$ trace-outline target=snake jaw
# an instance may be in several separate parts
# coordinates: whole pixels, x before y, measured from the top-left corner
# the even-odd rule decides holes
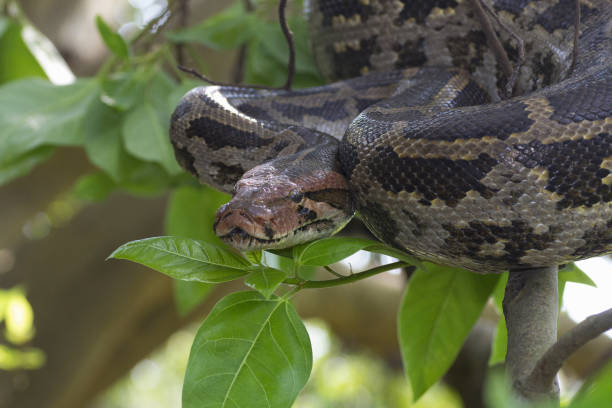
[[[296,180],[280,174],[275,170],[263,164],[246,173],[236,185],[236,192],[232,200],[218,210],[213,228],[216,234],[225,242],[237,249],[243,251],[284,248],[331,235],[347,223],[353,213],[346,181],[341,174],[328,171],[320,174],[315,171],[307,176],[298,178],[301,184],[297,184]]]

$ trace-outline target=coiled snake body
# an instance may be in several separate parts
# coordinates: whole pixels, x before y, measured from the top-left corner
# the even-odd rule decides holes
[[[368,228],[384,242],[425,259],[484,272],[547,266],[612,252],[612,2],[608,0],[583,0],[577,63],[570,73],[574,30],[574,0],[493,0],[492,6],[508,30],[497,28],[508,55],[518,59],[518,46],[511,33],[523,38],[525,54],[515,87],[516,97],[502,100],[501,94],[507,79],[494,56],[469,1],[451,0],[412,1],[404,0],[322,0],[309,5],[314,54],[325,75],[336,78],[358,76],[322,87],[289,91],[210,86],[193,89],[181,100],[172,117],[170,135],[179,163],[203,182],[228,192],[234,191],[234,199],[217,213],[216,233],[238,249],[285,247],[333,233],[349,220],[355,208]]]

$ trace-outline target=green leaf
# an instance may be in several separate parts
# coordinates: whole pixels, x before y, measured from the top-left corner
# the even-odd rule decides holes
[[[324,266],[340,261],[358,251],[374,245],[378,245],[378,242],[361,238],[331,237],[322,239],[298,246],[294,248],[293,256],[297,263],[301,265]]]
[[[267,300],[258,292],[238,292],[225,297],[215,306],[200,328],[193,343],[186,372],[182,398],[183,408],[219,408],[224,407],[241,408],[262,407],[289,408],[308,379],[312,366],[312,353],[308,335],[293,306],[283,299],[275,298]]]
[[[426,390],[440,379],[453,362],[470,330],[478,318],[498,279],[499,275],[479,275],[460,269],[439,266],[429,268],[430,271],[419,269],[413,274],[409,282],[401,304],[398,319],[398,328],[401,351],[405,369],[410,381],[415,399],[419,398]]]
[[[103,79],[101,84],[102,88],[102,99],[104,103],[121,110],[127,110],[138,104],[142,103],[146,86],[154,71],[148,66],[145,66],[134,71],[120,72],[114,74]]]
[[[587,382],[580,390],[568,408],[587,408],[604,407],[609,406],[612,399],[612,387],[610,386],[612,383],[612,364],[608,363],[596,376],[594,380]]]
[[[98,167],[103,170],[116,182],[120,182],[125,176],[130,159],[124,150],[121,143],[121,112],[102,103],[98,98],[90,103],[86,115],[87,119],[84,123],[83,129],[85,150],[91,162]]]
[[[214,213],[216,209],[228,200],[229,196],[206,186],[197,187],[184,186],[175,190],[170,197],[166,215],[165,228],[168,235],[180,236],[203,240],[224,247],[225,245],[213,232]],[[175,279],[174,284],[175,301],[180,314],[185,315],[202,302],[210,293],[214,285],[200,282],[187,282]]]
[[[26,153],[0,165],[0,185],[5,184],[16,178],[20,177],[28,173],[37,165],[45,161],[52,156],[55,150],[55,147],[46,146],[42,146]]]
[[[415,266],[422,269],[425,269],[425,265],[418,259],[402,251],[379,242],[376,242],[376,244],[364,249],[367,251],[382,254],[396,258],[399,260]]]
[[[124,39],[109,26],[103,19],[100,15],[96,15],[96,25],[99,32],[104,42],[110,51],[116,56],[122,59],[127,59],[129,56],[129,52],[127,44]]]
[[[173,283],[175,302],[179,316],[185,316],[193,310],[205,300],[215,287],[216,286],[212,284],[193,281],[174,280]]]
[[[84,79],[67,86],[56,86],[44,80],[33,78],[14,81],[0,87],[0,142],[0,167],[20,156],[43,145],[78,145],[82,143],[83,135],[81,124],[85,122],[88,105],[98,94],[98,83],[90,79]]]
[[[190,42],[202,44],[215,49],[233,49],[238,47],[252,37],[259,28],[257,24],[258,22],[254,14],[246,12],[241,2],[237,2],[232,6],[197,25],[180,30],[171,33],[167,33],[167,37],[172,41],[181,43],[186,42]]]
[[[169,116],[163,112],[159,112],[150,102],[145,102],[129,113],[124,122],[122,131],[127,151],[134,156],[143,160],[159,163],[170,174],[177,174],[182,171],[175,158],[173,149],[168,136],[169,120]]]
[[[505,360],[507,348],[507,330],[504,317],[502,304],[506,286],[508,279],[508,272],[504,272],[501,276],[493,292],[492,298],[500,316],[496,329],[492,346],[491,354],[488,363],[490,367],[496,364],[503,363]]]
[[[14,20],[0,17],[0,84],[21,78],[30,77],[37,77],[46,78],[45,73],[40,65],[22,38],[23,25]]]
[[[214,234],[213,227],[215,213],[218,208],[229,200],[229,195],[215,190],[207,186],[195,187],[185,186],[176,189],[172,194],[169,201],[165,224],[167,233],[171,235],[180,236],[206,241],[214,244],[218,246],[229,248]]]
[[[72,188],[72,193],[76,198],[87,201],[101,201],[107,198],[117,187],[113,180],[106,174],[101,172],[94,172],[80,177]]]
[[[558,279],[558,290],[559,292],[560,306],[562,301],[565,288],[567,282],[572,282],[586,285],[590,286],[597,287],[594,281],[583,271],[574,263],[570,263],[563,268],[559,270]]]
[[[171,237],[167,236],[144,239],[126,243],[112,253],[108,258],[125,259],[142,264],[176,279],[209,283],[218,283],[233,280],[249,273],[252,266],[249,262],[235,253],[208,243],[187,238]]]
[[[283,281],[287,277],[286,273],[280,270],[271,268],[262,268],[251,273],[245,280],[245,284],[261,293],[267,300]]]

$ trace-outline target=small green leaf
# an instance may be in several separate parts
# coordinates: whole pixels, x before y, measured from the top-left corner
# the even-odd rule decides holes
[[[429,268],[430,272],[419,269],[413,274],[409,282],[401,304],[398,319],[398,328],[401,351],[405,370],[412,386],[414,398],[418,399],[425,391],[440,379],[453,362],[470,330],[478,318],[498,279],[499,275],[479,275],[460,269],[439,266]]]
[[[89,103],[98,96],[98,83],[90,79],[84,79],[67,86],[57,86],[39,78],[30,78],[11,82],[0,87],[0,149],[0,167],[20,156],[43,145],[80,145],[83,140],[82,124],[85,120]]]
[[[185,186],[177,189],[171,194],[166,213],[165,229],[167,234],[203,240],[223,247],[226,245],[213,233],[214,211],[229,199],[228,195],[218,192],[207,186],[195,187]],[[185,315],[207,298],[214,287],[212,284],[197,282],[187,282],[175,279],[174,284],[175,301],[180,314]]]
[[[126,59],[129,57],[129,52],[127,44],[124,39],[109,26],[103,19],[99,14],[96,18],[96,25],[99,32],[104,42],[110,51],[119,58]]]
[[[157,111],[153,105],[148,102],[144,103],[128,113],[123,125],[122,132],[127,151],[134,156],[143,160],[159,163],[170,174],[177,174],[182,171],[175,158],[174,153],[168,136],[169,120],[169,116],[164,113]]]
[[[43,146],[30,151],[7,162],[0,164],[0,185],[6,184],[14,179],[22,176],[30,172],[34,167],[50,158],[56,149],[50,146]]]
[[[241,408],[262,407],[289,408],[308,379],[312,366],[312,353],[309,338],[304,326],[291,304],[280,298],[266,299],[258,292],[238,292],[227,296],[218,302],[199,329],[191,349],[183,389],[182,402],[184,408]]]
[[[101,201],[105,199],[115,190],[117,186],[107,174],[100,172],[95,172],[80,177],[72,188],[72,193],[76,198],[87,201]]]
[[[373,245],[378,245],[378,242],[366,239],[358,238],[330,237],[294,247],[293,257],[299,265],[321,266],[325,266],[342,260],[358,251]]]
[[[98,98],[90,103],[86,113],[87,119],[83,124],[84,144],[85,150],[91,162],[98,167],[103,170],[116,182],[120,182],[125,176],[130,158],[124,150],[121,141],[121,112],[102,103]]]
[[[125,259],[142,264],[176,279],[209,283],[218,283],[233,280],[249,273],[252,266],[248,261],[235,253],[208,243],[187,238],[169,237],[155,237],[126,243],[112,253],[108,258]]]
[[[127,110],[138,104],[142,103],[146,86],[154,71],[149,68],[149,66],[145,66],[134,71],[120,72],[114,74],[103,79],[101,83],[103,94],[102,92],[102,101],[112,107],[122,110]]]
[[[610,386],[612,383],[612,364],[608,363],[595,377],[592,381],[587,381],[579,391],[573,401],[569,404],[569,408],[587,408],[604,407],[609,406],[612,399],[612,387]]]
[[[21,78],[30,77],[37,77],[46,78],[45,73],[23,39],[22,34],[24,28],[22,24],[14,20],[2,17],[0,17],[0,84]]]
[[[212,284],[193,281],[174,280],[173,283],[175,302],[179,315],[184,316],[193,310],[204,301],[215,287],[216,286]]]
[[[235,49],[252,37],[258,29],[257,20],[254,14],[246,12],[241,2],[237,2],[232,6],[197,25],[173,32],[166,35],[172,41],[181,43],[188,42],[199,43],[215,49]]]
[[[283,281],[287,277],[286,273],[280,270],[271,268],[262,268],[253,272],[245,279],[245,284],[261,293],[267,300]]]
[[[565,288],[567,282],[572,282],[586,285],[590,286],[597,287],[594,281],[583,271],[574,263],[570,263],[564,268],[559,270],[558,278],[559,288],[558,287],[560,303],[562,301]]]
[[[503,313],[502,303],[508,278],[508,272],[504,272],[501,276],[492,294],[493,301],[500,315],[500,318],[497,325],[492,346],[491,354],[488,362],[489,366],[505,362],[507,347],[507,330]]]

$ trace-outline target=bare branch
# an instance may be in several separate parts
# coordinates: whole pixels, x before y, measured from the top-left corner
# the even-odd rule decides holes
[[[261,85],[240,85],[229,83],[215,81],[205,76],[199,72],[192,68],[186,67],[181,65],[177,65],[177,68],[181,71],[191,75],[199,79],[212,85],[239,88],[250,88],[270,90],[278,90],[283,88],[272,87]]]
[[[293,79],[295,72],[295,49],[293,37],[293,34],[289,28],[287,23],[286,14],[286,10],[287,0],[280,0],[279,5],[278,11],[281,28],[287,42],[289,50],[288,73],[286,82],[283,87],[283,88],[287,90],[291,90]]]
[[[179,4],[178,7],[179,7],[178,11],[179,15],[179,26],[184,29],[187,25],[187,20],[189,12],[189,7],[188,0],[178,0]],[[177,59],[179,65],[184,65],[185,54],[184,45],[180,43],[176,45]]]
[[[518,50],[518,60],[506,84],[506,96],[508,97],[512,96],[516,81],[520,72],[520,67],[525,63],[525,49],[524,42],[520,36],[519,36],[500,19],[498,15],[489,4],[481,0],[480,0],[482,5],[493,18],[500,27],[508,33],[516,41]]]
[[[526,381],[533,384],[550,385],[566,360],[577,350],[591,340],[608,330],[612,329],[612,308],[601,313],[590,316],[578,324],[562,337],[543,354],[528,377]]]
[[[507,78],[511,78],[513,73],[513,67],[498,37],[493,28],[489,19],[485,13],[482,0],[472,0],[473,7],[479,21],[487,38],[488,43],[500,64]]]

